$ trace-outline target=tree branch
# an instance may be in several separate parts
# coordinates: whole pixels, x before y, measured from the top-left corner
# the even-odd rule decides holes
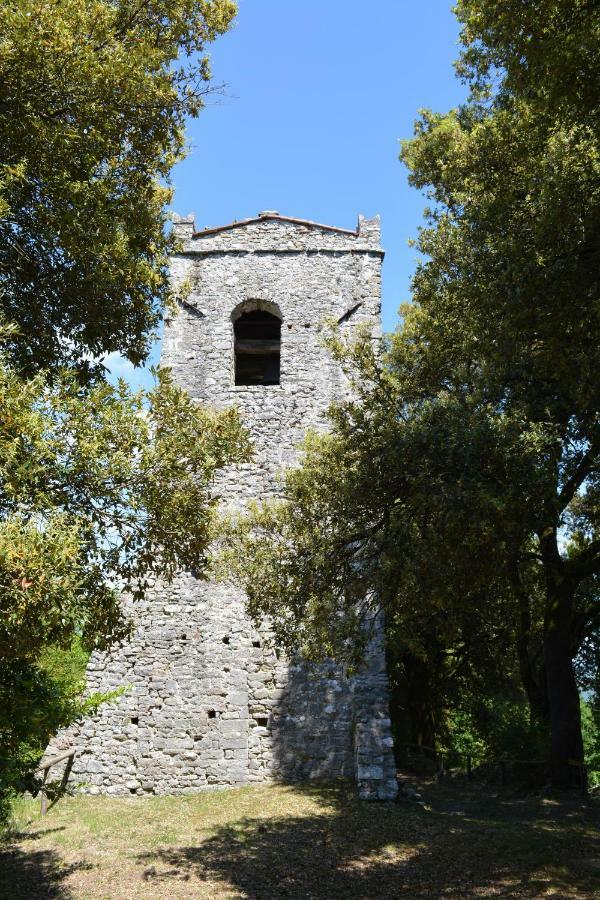
[[[600,539],[595,539],[576,556],[578,557],[565,561],[571,573],[580,580],[600,573]]]
[[[566,481],[559,493],[558,498],[559,510],[562,511],[573,498],[576,492],[593,470],[597,463],[597,458],[600,451],[600,430],[599,428],[591,441],[588,449],[579,463],[571,477]]]

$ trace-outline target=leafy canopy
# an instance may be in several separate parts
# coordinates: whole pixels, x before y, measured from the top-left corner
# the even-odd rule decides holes
[[[600,623],[596,578],[600,572],[600,541],[597,537],[600,487],[600,105],[596,88],[600,80],[600,20],[593,4],[582,0],[507,0],[460,0],[456,10],[462,25],[463,52],[457,68],[472,88],[467,104],[444,115],[425,110],[401,152],[413,185],[428,192],[430,205],[417,244],[422,258],[413,280],[413,302],[402,308],[403,322],[378,356],[365,334],[351,348],[334,341],[333,349],[354,378],[354,397],[331,410],[332,434],[307,438],[301,467],[285,476],[285,501],[258,509],[238,528],[229,563],[246,587],[254,616],[272,618],[277,637],[289,647],[350,657],[365,644],[364,624],[382,604],[392,633],[415,645],[432,630],[451,652],[464,645],[473,620],[485,624],[477,633],[492,646],[497,636],[512,632],[530,699],[545,716],[549,704],[554,747],[564,761],[581,758],[581,734],[572,659]]]
[[[69,362],[82,370],[94,368],[90,359],[118,350],[136,365],[143,361],[169,295],[167,263],[174,242],[165,232],[164,206],[172,195],[167,185],[171,168],[184,152],[184,120],[199,113],[211,74],[204,46],[228,29],[237,8],[231,0],[15,0],[0,7],[0,295],[5,319],[20,325],[8,348],[20,370],[31,372]]]
[[[132,393],[123,381],[116,389],[103,382],[83,389],[72,374],[59,374],[50,385],[41,373],[26,381],[16,375],[4,356],[0,361],[0,651],[2,658],[35,661],[46,645],[70,646],[75,634],[81,634],[85,648],[104,647],[126,632],[127,624],[118,598],[122,591],[141,599],[154,578],[170,579],[183,566],[201,571],[212,532],[216,502],[213,478],[222,467],[248,458],[249,440],[235,411],[214,412],[197,406],[162,370],[153,391]]]
[[[235,412],[202,410],[162,371],[150,393],[132,393],[122,381],[116,389],[106,384],[101,358],[118,351],[136,365],[143,362],[169,300],[168,260],[176,245],[165,229],[171,167],[184,155],[184,119],[198,114],[211,87],[206,45],[229,28],[237,7],[229,0],[15,0],[0,7],[0,304],[1,340],[0,365],[0,821],[11,789],[23,785],[54,731],[90,709],[100,698],[81,700],[78,686],[47,662],[80,640],[83,652],[106,647],[127,634],[128,625],[120,594],[142,598],[156,578],[170,580],[181,567],[202,573],[213,526],[216,499],[214,481],[221,468],[248,458],[249,442]]]

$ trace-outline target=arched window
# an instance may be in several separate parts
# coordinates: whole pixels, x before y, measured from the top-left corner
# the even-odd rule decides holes
[[[276,385],[280,383],[280,360],[281,322],[278,317],[262,309],[254,309],[239,316],[234,323],[235,351],[235,385]]]

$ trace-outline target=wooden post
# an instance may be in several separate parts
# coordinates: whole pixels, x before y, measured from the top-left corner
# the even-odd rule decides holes
[[[41,816],[45,816],[48,809],[48,799],[46,789],[46,783],[49,771],[52,767],[65,760],[68,760],[63,776],[59,790],[59,794],[63,792],[66,787],[76,751],[76,748],[47,761],[38,767],[35,771],[42,771],[43,775],[42,784],[40,792],[41,810]],[[58,794],[53,802],[58,798]]]
[[[67,758],[67,762],[64,770],[62,779],[59,787],[58,796],[62,796],[66,789],[73,764],[74,758],[74,754],[72,754]]]
[[[41,797],[40,812],[42,817],[46,815],[47,811],[47,795],[45,786],[48,773],[48,767],[43,768],[43,777],[41,791]]]

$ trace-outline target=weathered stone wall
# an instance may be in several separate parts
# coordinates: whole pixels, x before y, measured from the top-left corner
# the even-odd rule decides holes
[[[107,690],[126,683],[132,687],[116,704],[106,705],[80,729],[61,734],[48,753],[74,741],[80,749],[71,777],[87,784],[89,790],[106,793],[193,792],[210,786],[243,784],[277,777],[295,780],[320,776],[356,776],[362,797],[391,798],[396,792],[383,646],[380,639],[374,641],[366,670],[350,680],[333,664],[312,668],[277,658],[266,633],[258,633],[245,614],[243,594],[234,586],[200,581],[185,573],[170,586],[156,585],[148,601],[135,607],[136,633],[131,641],[108,654],[93,654],[88,671],[89,690]],[[174,225],[182,242],[182,252],[172,262],[174,284],[188,283],[179,314],[165,328],[162,363],[171,367],[177,380],[198,402],[238,406],[255,442],[253,460],[223,473],[218,488],[227,503],[241,507],[248,499],[276,494],[280,470],[296,461],[298,445],[308,427],[324,428],[327,406],[346,391],[344,377],[321,341],[328,320],[340,321],[344,330],[366,323],[376,337],[380,330],[380,264],[379,221],[360,219],[356,233],[269,215],[232,226],[195,233],[192,220],[180,220]],[[240,386],[234,384],[233,320],[241,311],[259,307],[275,312],[282,320],[280,385]]]

